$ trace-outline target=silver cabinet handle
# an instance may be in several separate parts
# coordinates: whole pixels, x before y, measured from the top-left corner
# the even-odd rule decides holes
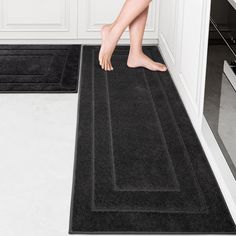
[[[224,69],[223,69],[226,76],[236,92],[236,75],[232,68],[226,60],[224,62]]]

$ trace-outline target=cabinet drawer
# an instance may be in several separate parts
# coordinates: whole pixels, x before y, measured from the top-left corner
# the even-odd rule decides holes
[[[53,39],[57,38],[64,39],[73,39],[77,38],[77,0],[9,0],[0,0],[0,39]]]
[[[78,6],[79,11],[78,18],[78,35],[79,39],[90,39],[99,40],[101,36],[100,35],[100,30],[103,25],[112,22],[118,14],[125,0],[78,0],[79,8]],[[145,33],[144,39],[156,39],[157,41],[158,35],[157,29],[159,10],[159,0],[153,0],[150,6],[150,10],[146,28]],[[125,32],[122,37],[122,39],[129,39],[129,35],[128,32]]]

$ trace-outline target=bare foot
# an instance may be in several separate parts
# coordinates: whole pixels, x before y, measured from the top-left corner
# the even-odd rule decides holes
[[[119,34],[115,32],[112,28],[112,25],[104,25],[101,30],[102,42],[102,43],[99,54],[99,62],[101,66],[105,71],[109,71],[113,70],[113,68],[111,62],[111,58],[119,38]]]
[[[130,53],[128,58],[127,65],[127,66],[131,68],[144,67],[152,71],[159,71],[164,72],[168,69],[167,68],[165,65],[154,61],[143,53],[142,52],[137,54],[132,54]]]

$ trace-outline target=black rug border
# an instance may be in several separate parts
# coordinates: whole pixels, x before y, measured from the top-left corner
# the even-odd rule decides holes
[[[65,48],[69,46],[74,47],[78,47],[79,54],[78,59],[77,76],[77,81],[75,87],[75,88],[66,88],[62,86],[62,78],[61,78],[59,83],[49,83],[51,82],[45,83],[21,83],[26,85],[24,86],[41,85],[46,86],[50,85],[54,86],[54,89],[50,90],[51,89],[35,90],[0,90],[0,95],[3,94],[75,94],[79,92],[78,83],[79,85],[79,76],[82,64],[82,60],[83,54],[82,49],[84,45],[80,44],[4,44],[0,45],[0,50],[33,50],[38,51],[42,50],[40,47],[44,46],[47,47],[51,47],[53,48],[43,49],[43,50],[59,50],[59,47],[62,47],[62,51],[67,49]],[[18,83],[11,83],[9,84],[16,85],[21,84],[20,82]],[[20,49],[17,47],[25,47],[27,46],[29,48]],[[69,52],[66,60],[67,62],[68,57],[70,53]],[[1,48],[3,45],[4,49]],[[9,47],[7,48],[5,49],[5,47]]]
[[[236,232],[223,232],[225,231],[219,232],[184,232],[154,232],[144,231],[140,232],[134,231],[81,231],[72,230],[72,224],[73,212],[72,214],[74,203],[75,187],[76,175],[75,171],[77,168],[78,159],[77,154],[78,148],[78,144],[77,140],[80,132],[76,132],[75,143],[74,161],[73,172],[72,182],[71,199],[70,209],[69,222],[69,228],[68,233],[72,235],[110,235],[108,234],[117,235],[131,235],[129,234],[138,235],[236,235]],[[80,124],[80,118],[81,96],[81,81],[82,79],[80,75],[79,79],[79,83],[78,90],[79,92],[77,108],[77,112],[76,131],[77,131]],[[222,193],[213,171],[208,161],[207,159],[207,161],[208,165],[212,172],[214,178],[219,189],[219,193],[223,199],[225,207],[229,211],[229,210]],[[163,63],[165,62],[162,55],[162,52],[158,46],[159,45],[147,45],[147,47],[156,47],[159,52],[161,53],[161,57],[158,57],[161,61]],[[82,44],[81,49],[83,52],[83,47],[90,47],[94,46],[95,47],[99,45],[83,45]],[[181,97],[180,96],[177,89],[175,84],[173,83],[174,87],[175,87],[179,97]],[[235,223],[230,213],[229,214],[229,216],[234,223]],[[184,107],[182,108],[185,110],[186,114],[188,114],[186,108]],[[81,62],[81,66],[82,64],[83,54],[82,53]],[[193,127],[193,132],[196,133],[195,129]],[[82,65],[81,68],[80,73],[82,73]],[[235,231],[236,229],[236,223],[235,225]],[[199,139],[198,142],[200,142]]]
[[[81,67],[80,68],[79,74],[78,89],[78,100],[76,116],[77,117],[76,124],[75,144],[74,147],[75,147],[74,152],[73,170],[72,183],[71,193],[70,206],[69,225],[69,229],[68,233],[70,234],[74,234],[72,232],[72,220],[73,214],[72,214],[74,202],[75,188],[76,173],[78,159],[77,157],[77,153],[78,147],[77,149],[78,144],[77,139],[78,141],[79,133],[77,131],[79,127],[80,121],[80,114],[81,96],[81,85],[82,75],[81,77],[82,71],[83,53],[83,48],[87,45],[82,45],[81,48],[81,52],[82,58],[80,58]],[[77,234],[76,232],[75,234]]]

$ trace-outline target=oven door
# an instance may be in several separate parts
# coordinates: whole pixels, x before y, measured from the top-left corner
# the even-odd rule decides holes
[[[223,37],[226,41],[231,47],[235,47],[236,43],[236,0],[210,0],[212,1],[211,10],[211,21],[214,26],[215,27],[210,27],[211,37],[211,39],[219,40]],[[221,35],[220,35],[216,32],[215,34],[214,31],[218,31],[218,29]]]
[[[236,180],[236,10],[232,7],[236,5],[236,0],[228,0],[231,2],[220,0],[212,0],[211,21],[209,39],[208,56],[205,91],[204,111],[204,115],[213,133],[235,178]]]
[[[236,175],[236,119],[236,75],[232,67],[226,60],[224,63],[224,68],[222,76],[221,89],[219,108],[218,128],[217,131],[219,138],[220,145],[226,159],[235,177]]]

